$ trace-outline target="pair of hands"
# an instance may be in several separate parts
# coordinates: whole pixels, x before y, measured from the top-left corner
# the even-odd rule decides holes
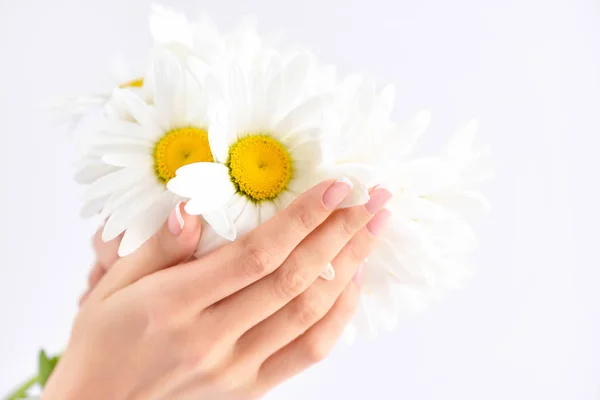
[[[98,263],[90,275],[90,291],[85,295],[73,328],[69,345],[45,389],[42,400],[106,400],[193,399],[230,400],[258,398],[275,386],[324,358],[335,344],[356,309],[362,281],[362,264],[369,253],[376,237],[389,218],[389,212],[383,208],[392,195],[381,187],[372,191],[370,200],[366,205],[337,210],[352,188],[343,181],[328,181],[315,186],[297,199],[286,209],[242,239],[222,247],[198,259],[188,261],[196,248],[201,232],[201,223],[198,217],[185,214],[179,205],[155,236],[136,252],[124,258],[116,257],[117,242],[106,243],[96,240]],[[335,270],[335,279],[329,281],[317,278],[329,262]]]

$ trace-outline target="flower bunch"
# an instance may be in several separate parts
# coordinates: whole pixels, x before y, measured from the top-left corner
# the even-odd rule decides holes
[[[470,223],[488,210],[489,204],[475,188],[490,175],[487,146],[475,146],[476,121],[465,125],[452,137],[445,153],[435,158],[416,158],[411,156],[417,140],[429,125],[430,115],[424,110],[402,125],[391,120],[395,93],[391,85],[377,91],[373,83],[356,75],[338,79],[333,67],[321,64],[311,52],[281,49],[266,42],[249,24],[223,34],[206,17],[192,23],[181,13],[155,6],[150,17],[150,28],[155,44],[144,76],[130,76],[108,93],[71,98],[62,109],[74,121],[83,116],[90,106],[102,106],[105,112],[100,129],[85,137],[88,144],[77,167],[77,181],[87,185],[83,216],[99,215],[106,221],[102,236],[106,242],[124,234],[118,252],[122,257],[136,250],[155,233],[178,202],[185,201],[186,213],[202,216],[205,228],[195,256],[199,256],[243,235],[275,215],[308,188],[323,179],[347,178],[354,187],[344,206],[365,204],[371,188],[383,184],[395,195],[389,207],[394,217],[366,264],[360,312],[347,332],[350,338],[358,329],[372,334],[395,325],[399,311],[419,309],[448,289],[458,286],[472,271],[467,258],[477,244]],[[332,280],[333,269],[327,265],[321,276]]]

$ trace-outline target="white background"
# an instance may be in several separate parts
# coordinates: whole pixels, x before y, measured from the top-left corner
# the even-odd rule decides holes
[[[362,72],[382,83],[394,82],[400,91],[396,117],[403,118],[426,106],[434,112],[434,122],[424,141],[425,149],[438,149],[458,124],[476,116],[481,120],[481,138],[491,143],[502,166],[495,181],[485,189],[494,204],[493,215],[480,227],[482,242],[478,255],[479,271],[469,285],[423,315],[405,319],[395,332],[351,348],[338,347],[330,359],[271,394],[271,399],[530,399],[600,399],[600,263],[599,259],[600,91],[600,2],[596,0],[455,0],[336,0],[180,1],[167,3],[194,14],[201,6],[226,28],[248,12],[257,15],[262,32],[283,31],[291,41],[308,44],[325,60],[337,64],[341,72]],[[143,61],[151,45],[146,23],[149,0],[0,0],[0,331],[0,393],[7,390],[34,369],[38,345],[57,352],[65,342],[92,256],[88,241],[97,221],[80,221],[78,213],[80,189],[72,182],[73,148],[38,107],[52,96],[110,87],[107,71],[109,57],[119,55],[133,64]]]

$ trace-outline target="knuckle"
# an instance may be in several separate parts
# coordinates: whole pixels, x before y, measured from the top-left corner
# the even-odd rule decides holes
[[[320,311],[319,303],[317,299],[313,299],[309,300],[308,296],[305,296],[297,301],[296,310],[296,316],[301,325],[306,328],[310,327],[316,323],[322,317],[322,313]]]
[[[352,216],[347,215],[346,217],[340,219],[339,223],[338,224],[340,233],[343,237],[348,238],[352,237],[355,233],[356,231],[356,227],[355,229],[356,224],[354,220],[350,217]]]
[[[312,231],[318,224],[317,218],[313,212],[313,210],[307,205],[302,204],[298,204],[295,208],[292,215],[291,221],[294,226],[295,227],[303,231]]]
[[[288,300],[294,298],[302,293],[307,287],[309,283],[309,269],[303,266],[295,266],[297,267],[282,270],[277,281],[276,285],[279,290],[280,295],[284,300]],[[294,265],[295,262],[291,261]]]
[[[274,268],[272,254],[263,248],[251,245],[250,245],[243,254],[242,261],[242,269],[251,279],[258,279],[270,273]]]

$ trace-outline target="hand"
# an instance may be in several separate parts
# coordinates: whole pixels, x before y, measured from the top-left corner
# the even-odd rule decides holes
[[[93,236],[92,241],[93,248],[96,258],[95,263],[88,275],[88,287],[79,300],[79,306],[83,305],[90,293],[119,258],[118,254],[118,250],[123,234],[108,242],[104,242],[102,239],[102,233],[103,227],[100,227]]]
[[[361,265],[369,253],[375,237],[390,216],[382,207],[391,195],[383,189],[375,189],[367,205],[334,211],[351,190],[344,182],[324,182],[305,193],[283,211],[245,237],[214,251],[199,259],[181,264],[193,253],[200,235],[200,224],[198,218],[184,214],[184,227],[179,229],[174,212],[159,232],[138,251],[115,262],[88,297],[75,321],[70,342],[43,395],[43,400],[98,399],[107,400],[202,399],[223,400],[258,398],[284,380],[302,371],[327,355],[355,311],[362,277]],[[337,275],[332,282],[316,278],[330,261]]]

